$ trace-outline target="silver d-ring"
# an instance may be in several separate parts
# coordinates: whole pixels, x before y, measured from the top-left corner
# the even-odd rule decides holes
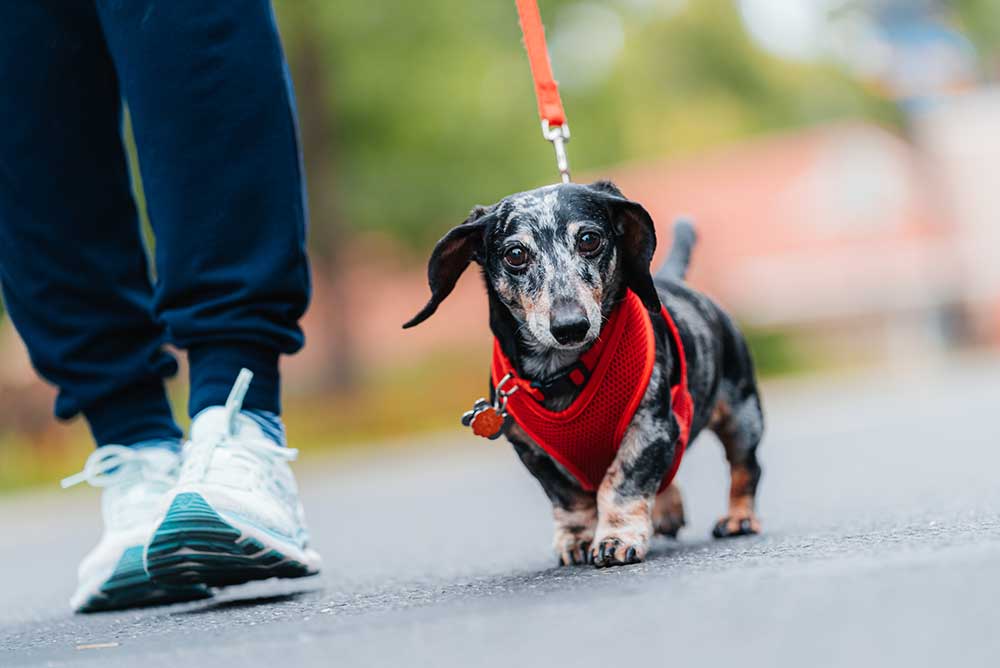
[[[518,386],[515,385],[514,389],[509,392],[506,392],[503,390],[504,386],[514,378],[514,372],[510,372],[504,376],[495,387],[495,390],[498,395],[508,396],[516,390]]]

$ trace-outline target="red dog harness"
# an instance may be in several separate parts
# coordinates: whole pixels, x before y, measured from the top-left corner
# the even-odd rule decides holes
[[[655,362],[655,343],[651,316],[636,294],[629,290],[625,299],[612,313],[597,342],[579,359],[583,366],[570,373],[570,381],[583,388],[576,400],[563,411],[553,412],[543,407],[541,391],[530,382],[517,376],[513,366],[495,340],[492,364],[492,379],[495,387],[510,374],[502,392],[506,399],[506,411],[537,444],[576,478],[585,490],[595,491],[612,463],[651,378]],[[684,348],[675,323],[665,308],[661,307],[661,313],[679,353],[679,383],[670,387],[671,403],[681,431],[672,464],[663,481],[660,490],[670,484],[678,469],[689,437],[693,411],[693,402],[688,389]]]

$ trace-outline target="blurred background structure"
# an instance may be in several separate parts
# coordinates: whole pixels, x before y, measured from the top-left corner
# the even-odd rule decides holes
[[[987,0],[540,0],[571,129],[570,157],[577,180],[610,177],[651,211],[664,240],[676,215],[692,215],[701,231],[690,280],[727,306],[748,330],[762,374],[831,373],[873,364],[899,369],[937,363],[955,353],[1000,349],[1000,85],[1000,3]],[[476,3],[446,0],[334,3],[317,0],[275,0],[296,87],[310,198],[315,297],[306,321],[307,349],[285,363],[287,420],[292,441],[304,448],[364,442],[452,426],[471,401],[485,392],[489,346],[486,303],[475,270],[464,277],[454,295],[426,325],[405,333],[399,327],[428,297],[423,264],[435,240],[477,204],[557,180],[550,147],[541,140],[513,2]],[[35,377],[9,321],[0,324],[0,490],[54,478],[77,467],[90,446],[81,424],[66,430],[50,418],[54,392]]]

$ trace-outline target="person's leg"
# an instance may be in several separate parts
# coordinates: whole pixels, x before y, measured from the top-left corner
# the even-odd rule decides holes
[[[121,104],[116,77],[91,0],[34,0],[0,3],[0,276],[7,308],[40,374],[59,388],[55,414],[64,419],[83,411],[99,446],[82,473],[64,481],[65,485],[86,481],[103,488],[104,531],[96,547],[85,557],[79,568],[79,585],[70,603],[79,612],[208,597],[211,593],[204,586],[169,588],[153,584],[143,570],[142,552],[178,472],[180,429],[175,425],[161,379],[176,370],[176,362],[161,350],[164,330],[153,315],[151,285],[120,134]],[[123,447],[142,444],[168,447]]]
[[[240,368],[250,368],[255,375],[244,405],[251,410],[280,414],[278,356],[297,351],[303,342],[298,322],[309,300],[309,277],[305,249],[306,222],[303,181],[292,91],[269,0],[230,0],[221,4],[199,0],[98,2],[99,12],[133,122],[150,219],[156,235],[156,310],[166,323],[171,342],[188,351],[191,370],[190,415],[223,403]]]
[[[91,3],[83,0],[35,0],[4,3],[0,9],[0,279],[7,309],[40,375],[58,387],[55,415],[66,420],[83,411],[99,445],[180,439],[160,380],[177,369],[173,358],[161,350],[164,335],[152,312],[152,290],[120,134],[121,106],[117,80]]]
[[[319,570],[319,557],[311,548],[289,461],[296,452],[282,446],[278,355],[297,351],[303,343],[298,321],[309,301],[309,275],[306,257],[304,188],[291,87],[271,7],[267,0],[230,0],[226,2],[130,0],[111,2],[97,0],[102,24],[132,117],[148,210],[157,240],[156,309],[166,323],[170,341],[187,350],[191,368],[191,437],[180,478],[169,507],[144,552],[146,570],[155,581],[175,585],[196,583],[221,586],[258,578],[306,576]]]

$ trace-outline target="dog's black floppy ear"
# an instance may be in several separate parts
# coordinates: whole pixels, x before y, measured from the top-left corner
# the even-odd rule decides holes
[[[656,246],[656,238],[654,225],[650,215],[640,203],[625,198],[617,187],[609,181],[599,181],[589,185],[591,189],[598,191],[610,210],[613,228],[622,250],[622,264],[627,286],[636,293],[647,308],[658,312],[661,308],[661,303],[655,288],[650,271],[650,265]]]
[[[428,302],[421,311],[403,325],[403,328],[409,328],[419,324],[431,316],[448,295],[452,292],[458,279],[472,260],[483,261],[477,253],[483,246],[484,235],[488,224],[493,220],[490,210],[477,205],[464,223],[452,229],[438,242],[433,251],[428,264],[428,281],[432,295]]]

